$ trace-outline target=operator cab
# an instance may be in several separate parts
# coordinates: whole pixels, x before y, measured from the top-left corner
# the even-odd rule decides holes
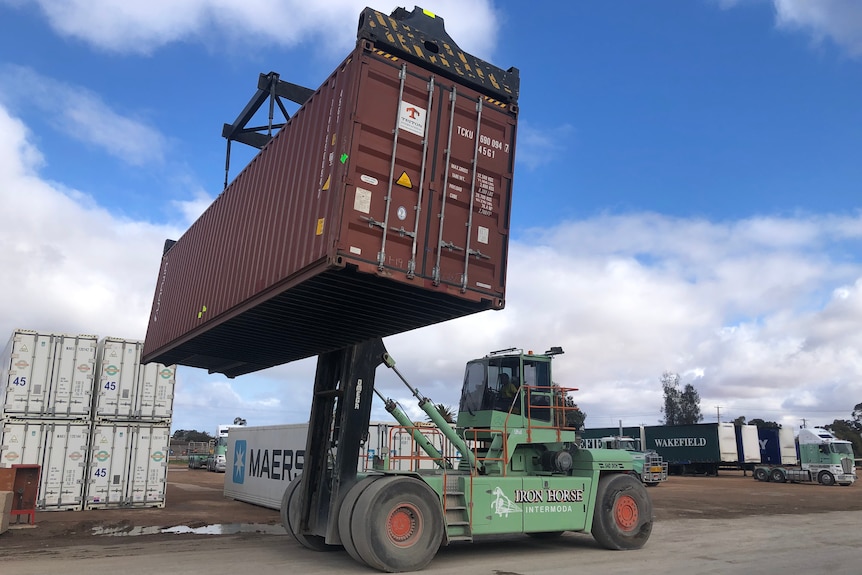
[[[518,427],[526,424],[525,419],[531,419],[534,425],[551,425],[553,419],[554,391],[551,375],[551,360],[554,355],[563,353],[562,348],[556,347],[539,356],[514,348],[496,351],[482,358],[467,363],[459,408],[458,427],[487,428]]]

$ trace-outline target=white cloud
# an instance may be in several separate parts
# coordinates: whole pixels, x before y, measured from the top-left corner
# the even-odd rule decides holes
[[[549,128],[541,128],[533,126],[526,121],[520,120],[518,130],[518,146],[516,156],[516,162],[523,165],[532,170],[557,160],[571,148],[570,141],[574,136],[574,129],[571,125],[565,124]]]
[[[15,107],[34,106],[49,122],[55,129],[80,142],[95,146],[130,165],[138,166],[163,162],[168,140],[144,120],[126,116],[117,112],[99,96],[79,86],[71,85],[39,74],[28,68],[12,65],[0,66],[0,100]]]
[[[305,41],[315,41],[321,50],[341,52],[354,45],[358,16],[367,5],[366,0],[328,0],[324,2],[310,2],[303,0],[186,0],[151,0],[147,2],[130,2],[122,0],[15,0],[12,5],[37,4],[53,29],[62,35],[82,40],[98,48],[114,52],[148,54],[161,47],[174,42],[203,41],[210,44],[224,45],[226,40],[232,42],[292,46]],[[427,0],[422,6],[444,17],[448,34],[466,51],[487,58],[495,46],[498,21],[490,0]],[[377,7],[388,14],[392,9]]]
[[[31,142],[27,128],[4,108],[0,107],[0,228],[0,266],[5,271],[0,277],[0,293],[4,293],[0,323],[0,332],[9,334],[16,327],[33,329],[143,338],[163,242],[164,238],[179,233],[176,229],[117,218],[100,207],[86,194],[44,181],[39,177],[40,155]]]
[[[810,34],[817,43],[828,38],[845,49],[853,56],[862,56],[862,4],[856,0],[771,0],[775,10],[777,27],[791,30],[801,30]],[[741,4],[745,0],[717,0],[723,9],[731,8]]]
[[[827,37],[845,48],[854,56],[862,56],[862,4],[856,0],[774,0],[778,25],[786,28],[807,30],[818,42]]]
[[[434,402],[457,406],[465,361],[496,349],[519,346],[539,352],[559,344],[567,352],[555,360],[555,380],[563,386],[580,388],[575,399],[587,413],[590,426],[658,422],[661,397],[659,378],[664,369],[675,370],[699,390],[708,420],[720,405],[723,418],[743,415],[797,424],[801,416],[817,424],[847,417],[862,395],[862,262],[845,257],[861,250],[862,215],[770,217],[721,222],[639,213],[565,222],[511,242],[506,310],[471,316],[388,338],[386,342],[402,373]],[[17,327],[139,339],[144,337],[164,237],[178,237],[185,230],[119,218],[99,206],[84,192],[66,189],[39,178],[41,157],[22,122],[0,107],[0,265],[5,272],[0,278],[0,335]],[[307,418],[315,365],[313,358],[230,381],[189,368],[180,369],[175,427],[205,428],[243,416],[253,425],[302,422]],[[380,367],[377,387],[418,416],[414,401],[392,372]],[[188,205],[190,218],[207,200],[201,196]],[[372,417],[389,420],[378,399]]]

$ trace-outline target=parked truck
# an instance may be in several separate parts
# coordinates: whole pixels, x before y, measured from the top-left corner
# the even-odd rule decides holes
[[[613,430],[609,428],[586,430],[581,431],[580,447],[587,448],[622,449],[629,452],[633,459],[633,473],[646,485],[651,487],[656,486],[668,478],[668,465],[655,450],[646,450],[642,449],[643,439],[625,435],[621,426],[618,434],[606,435]],[[629,428],[630,432],[637,428]],[[643,431],[643,426],[639,429]]]
[[[187,450],[188,460],[188,467],[191,469],[203,469],[207,468],[207,461],[210,455],[211,446],[210,442],[189,442]]]
[[[754,467],[754,478],[759,481],[771,481],[779,483],[790,482],[814,482],[829,486],[836,484],[843,486],[853,485],[857,478],[852,445],[849,441],[837,439],[833,433],[823,428],[802,428],[797,438],[799,459],[796,465],[758,465]]]

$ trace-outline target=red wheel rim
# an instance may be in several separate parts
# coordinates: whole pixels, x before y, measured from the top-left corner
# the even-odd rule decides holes
[[[617,500],[614,507],[614,518],[617,525],[622,531],[631,531],[637,526],[639,513],[637,504],[633,497],[626,495],[620,495]]]
[[[408,547],[414,544],[421,534],[422,530],[422,525],[421,516],[418,510],[414,505],[406,503],[402,503],[392,510],[389,514],[386,523],[388,534],[391,542],[395,545],[401,547]]]

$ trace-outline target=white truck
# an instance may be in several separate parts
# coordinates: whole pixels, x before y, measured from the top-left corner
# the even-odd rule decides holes
[[[829,486],[836,484],[847,486],[854,484],[857,477],[852,446],[849,441],[841,440],[825,428],[802,428],[797,439],[799,455],[799,465],[758,465],[754,467],[753,475],[756,480],[781,483],[788,482],[815,482]]]

